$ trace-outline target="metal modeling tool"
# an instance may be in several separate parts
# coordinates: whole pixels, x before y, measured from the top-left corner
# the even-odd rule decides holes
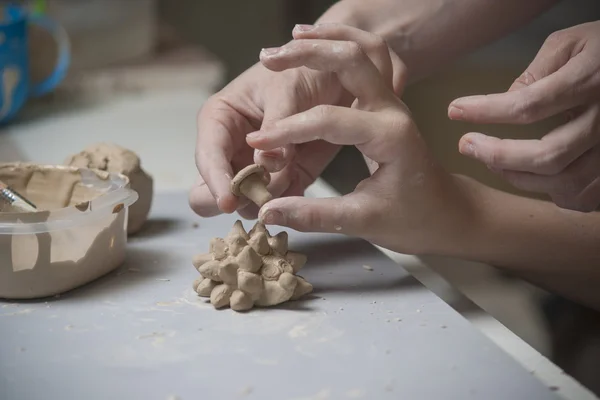
[[[23,212],[36,212],[37,208],[34,204],[18,193],[12,189],[7,185],[0,180],[0,202],[7,204],[16,209]]]

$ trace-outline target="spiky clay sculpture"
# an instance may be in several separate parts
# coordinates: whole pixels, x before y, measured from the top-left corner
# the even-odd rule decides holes
[[[213,238],[210,243],[209,253],[194,256],[193,264],[202,276],[194,282],[193,287],[200,297],[208,297],[215,308],[222,308],[229,305],[234,311],[245,311],[257,306],[273,306],[291,300],[295,300],[313,291],[312,285],[296,274],[306,263],[306,256],[297,252],[288,251],[288,235],[284,231],[272,237],[263,224],[257,223],[248,234],[239,219],[234,225],[232,230],[226,238]]]

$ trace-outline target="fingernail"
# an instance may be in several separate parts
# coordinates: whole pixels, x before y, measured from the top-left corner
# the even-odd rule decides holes
[[[460,146],[459,150],[461,154],[469,156],[474,156],[476,152],[476,147],[474,143],[469,139],[464,139],[460,141]]]
[[[313,25],[303,24],[297,24],[294,29],[295,31],[304,32],[310,31],[315,28],[314,27]]]
[[[280,52],[281,48],[279,47],[274,47],[272,48],[263,48],[261,51],[261,55],[268,57],[275,55]]]
[[[259,131],[255,131],[248,134],[247,133],[247,138],[252,139],[256,139],[260,137],[261,136],[261,132]]]
[[[285,157],[285,149],[283,148],[277,148],[275,149],[262,152],[262,156],[272,159],[284,159]]]
[[[283,214],[279,211],[270,209],[267,209],[259,215],[259,220],[263,223],[269,225],[281,225],[285,223],[285,219]]]
[[[461,119],[463,115],[463,110],[455,106],[451,105],[450,104],[448,111],[448,117],[452,120]]]

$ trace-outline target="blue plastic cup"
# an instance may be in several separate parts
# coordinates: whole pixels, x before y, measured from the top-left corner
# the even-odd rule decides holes
[[[0,124],[4,124],[14,118],[30,97],[37,97],[45,94],[56,88],[65,78],[70,62],[70,44],[67,33],[58,23],[47,17],[40,15],[31,15],[26,7],[15,5],[0,7]],[[33,24],[50,33],[58,45],[58,55],[53,72],[41,82],[30,82],[28,44],[28,24]]]

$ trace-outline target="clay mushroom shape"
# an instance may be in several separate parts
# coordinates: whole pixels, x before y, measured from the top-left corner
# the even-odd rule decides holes
[[[271,194],[266,187],[270,181],[270,176],[265,173],[264,167],[256,164],[252,164],[239,171],[236,176],[232,179],[231,186],[231,190],[234,195],[247,197],[260,207],[261,207],[273,198]]]

